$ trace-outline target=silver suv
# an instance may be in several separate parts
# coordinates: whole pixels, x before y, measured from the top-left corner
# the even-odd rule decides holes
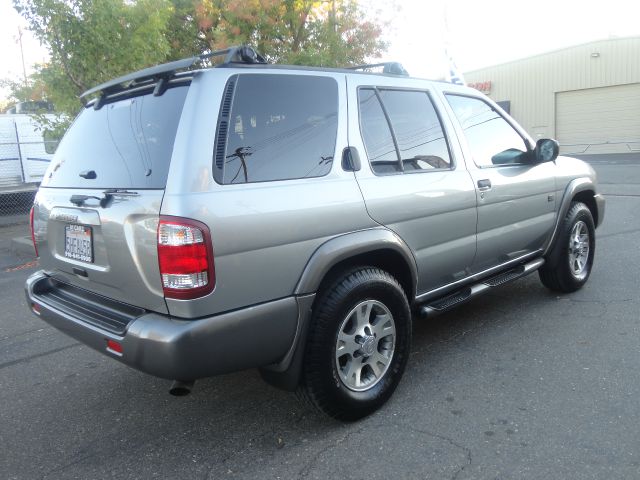
[[[552,290],[571,293],[584,285],[592,271],[596,228],[604,218],[604,199],[598,194],[594,170],[579,160],[558,156],[558,143],[548,139],[535,141],[492,101],[471,88],[407,77],[397,65],[386,65],[384,73],[268,65],[247,46],[222,51],[226,60],[215,68],[189,69],[204,57],[196,57],[140,71],[96,87],[82,96],[87,104],[62,141],[39,189],[32,212],[32,233],[42,269],[27,279],[26,291],[31,311],[53,326],[110,357],[139,370],[174,381],[172,393],[187,394],[196,379],[257,366],[270,384],[296,391],[321,411],[343,420],[359,419],[381,406],[395,390],[409,357],[412,320],[444,311],[483,292],[537,270],[544,285]]]

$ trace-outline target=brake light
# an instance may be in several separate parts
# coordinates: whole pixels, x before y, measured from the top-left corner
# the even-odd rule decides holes
[[[158,227],[158,256],[160,273],[165,297],[177,299],[192,299],[206,295],[212,291],[215,285],[215,277],[213,259],[213,251],[210,233],[208,227],[202,223],[194,220],[175,217],[161,216]]]
[[[30,212],[30,227],[31,237],[35,252],[35,256],[38,257],[38,251],[35,239],[34,222],[34,206],[32,206]]]

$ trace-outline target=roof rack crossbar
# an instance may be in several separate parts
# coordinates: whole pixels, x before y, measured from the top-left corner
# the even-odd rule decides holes
[[[200,62],[218,56],[226,56],[221,64],[240,63],[251,64],[266,63],[265,58],[255,51],[252,47],[241,45],[207,53],[151,67],[122,76],[101,84],[86,91],[80,95],[80,99],[86,107],[88,97],[99,92],[101,97],[125,90],[135,84],[139,84],[145,81],[162,81],[162,85],[155,90],[160,94],[166,89],[166,82],[175,75],[177,71],[187,69]]]
[[[383,63],[368,64],[350,67],[347,69],[356,70],[367,70],[379,67],[383,67],[382,73],[396,75],[409,76],[409,75],[405,68],[398,62],[381,62]]]

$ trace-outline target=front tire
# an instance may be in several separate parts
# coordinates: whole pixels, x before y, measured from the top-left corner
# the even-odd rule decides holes
[[[362,267],[345,273],[320,294],[314,310],[306,350],[299,395],[317,409],[339,420],[352,421],[365,417],[381,407],[390,397],[399,383],[408,359],[411,339],[411,315],[406,295],[397,280],[387,272],[373,267]]]
[[[540,281],[551,290],[564,293],[570,293],[578,290],[586,283],[591,273],[595,251],[595,226],[591,212],[585,204],[580,202],[572,202],[571,206],[564,219],[554,246],[549,255],[545,264],[539,271]]]

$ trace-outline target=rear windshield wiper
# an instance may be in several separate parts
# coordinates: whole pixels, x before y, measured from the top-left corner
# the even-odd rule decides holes
[[[99,201],[100,207],[105,208],[108,206],[111,200],[114,196],[125,197],[132,197],[137,196],[140,194],[134,191],[130,191],[126,189],[108,189],[102,192],[104,196],[101,198],[96,196],[88,195],[71,195],[70,202],[77,206],[82,206],[86,200],[95,199]]]
[[[96,196],[86,195],[73,195],[69,198],[71,203],[77,206],[82,206],[86,200],[92,199],[96,199],[100,202],[100,206],[104,208],[107,202],[105,197],[101,198]]]
[[[121,189],[115,188],[113,189],[108,189],[104,191],[103,190],[104,198],[100,201],[100,205],[104,208],[108,205],[113,197],[134,197],[139,195],[139,192],[132,191],[125,189]]]
[[[108,189],[102,192],[106,196],[138,196],[139,194],[138,192],[127,190],[129,189],[122,189],[115,188],[111,189]]]

